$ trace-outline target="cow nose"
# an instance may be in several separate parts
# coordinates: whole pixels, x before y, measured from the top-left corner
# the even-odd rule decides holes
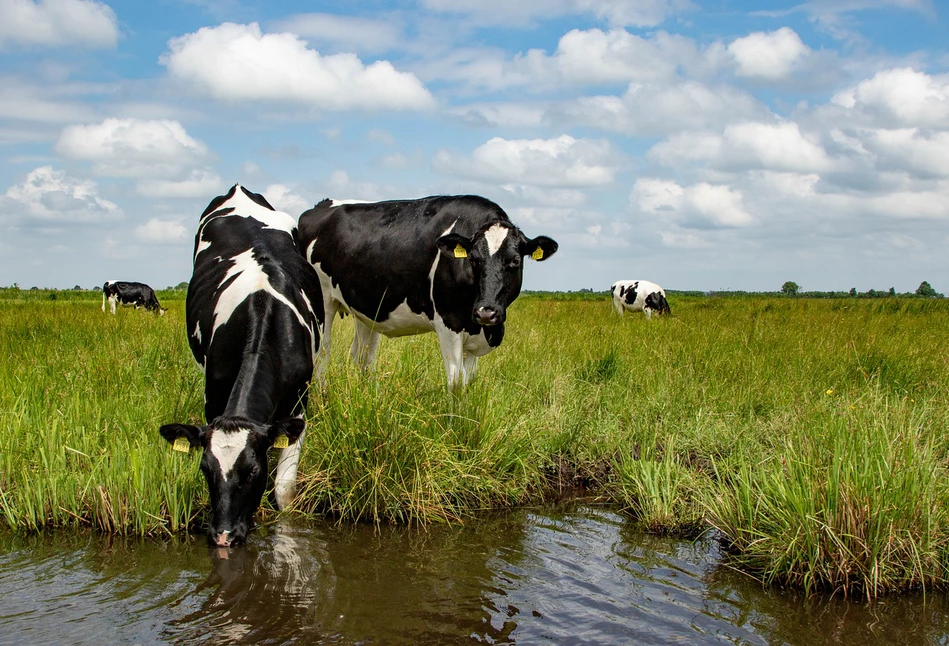
[[[231,541],[229,538],[229,531],[225,530],[217,535],[214,540],[215,545],[219,547],[228,547],[231,545]]]
[[[492,326],[497,325],[502,321],[499,313],[496,309],[487,307],[479,307],[475,312],[475,319],[478,324],[485,326]]]

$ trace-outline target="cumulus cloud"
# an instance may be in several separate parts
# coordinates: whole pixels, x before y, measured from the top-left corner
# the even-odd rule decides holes
[[[271,184],[266,187],[262,193],[269,203],[276,209],[292,215],[296,217],[300,214],[314,205],[313,201],[293,192],[291,188],[282,184]]]
[[[622,96],[602,96],[584,97],[552,107],[546,117],[555,123],[578,123],[599,129],[632,135],[655,136],[685,130],[698,130],[720,127],[739,119],[749,120],[766,118],[771,114],[766,107],[749,94],[728,86],[710,86],[694,81],[685,81],[674,84],[648,84],[632,83]]]
[[[0,15],[4,16],[0,24],[0,47],[12,45],[33,45],[49,47],[76,46],[95,48],[111,48],[117,46],[118,32],[115,12],[106,4],[92,0],[0,0]]]
[[[328,45],[342,51],[355,51],[378,52],[394,49],[401,44],[401,27],[391,19],[374,19],[323,13],[307,13],[293,15],[270,24],[275,32],[289,32],[305,38],[312,43]]]
[[[186,179],[178,180],[150,179],[144,178],[138,181],[136,185],[138,193],[146,197],[158,199],[181,198],[197,198],[213,196],[219,194],[224,187],[224,182],[217,173],[206,169],[192,170]]]
[[[931,76],[911,68],[898,68],[879,71],[872,78],[863,80],[853,87],[840,92],[833,97],[832,104],[842,109],[843,115],[835,111],[834,116],[848,123],[860,122],[865,124],[891,128],[912,127],[949,129],[949,75]]]
[[[715,185],[703,182],[688,186],[682,186],[673,181],[653,178],[640,178],[635,183],[630,198],[631,204],[639,211],[686,228],[696,229],[745,227],[755,223],[755,218],[745,209],[743,193],[725,185]]]
[[[833,167],[833,162],[821,145],[810,140],[802,134],[797,123],[791,122],[769,123],[745,122],[726,126],[721,135],[706,133],[696,133],[686,132],[674,135],[653,147],[648,154],[650,159],[666,166],[675,167],[687,162],[699,162],[718,169],[737,170],[764,168],[769,170],[807,172],[828,170]]]
[[[263,34],[257,23],[246,25],[226,23],[216,27],[207,27],[169,41],[169,51],[159,59],[171,76],[203,93],[224,101],[291,102],[324,110],[371,109],[403,110],[426,109],[434,105],[434,99],[417,77],[410,73],[397,71],[389,61],[378,61],[365,66],[355,55],[347,53],[324,56],[317,51],[308,48],[305,41],[290,33]]]
[[[119,219],[123,214],[121,209],[114,203],[99,196],[96,182],[72,177],[62,170],[55,170],[50,166],[43,166],[31,171],[22,183],[8,188],[3,197],[3,209],[7,215],[18,216],[33,224],[48,223],[68,224],[73,223],[95,223]]]
[[[208,156],[207,146],[190,137],[179,122],[171,120],[110,119],[98,124],[68,126],[62,132],[55,146],[56,153],[70,159],[94,162],[94,172],[99,175],[129,177],[175,177],[185,169],[202,161]]]
[[[611,184],[621,161],[608,140],[576,139],[568,135],[562,135],[554,139],[511,140],[495,137],[475,149],[469,157],[463,158],[443,150],[436,153],[434,163],[436,170],[450,174],[484,181],[513,182],[531,185],[567,187],[593,186]]]
[[[675,14],[694,9],[695,5],[688,0],[638,0],[634,2],[627,0],[520,0],[516,3],[502,0],[423,0],[423,5],[430,9],[443,12],[465,14],[473,21],[482,24],[501,25],[505,26],[529,24],[536,20],[573,15],[591,15],[615,25],[644,27],[655,26]]]
[[[778,80],[787,77],[802,65],[811,52],[794,30],[787,26],[771,32],[756,32],[735,40],[728,45],[727,50],[734,61],[737,76],[767,80]]]
[[[188,239],[189,235],[189,230],[182,224],[181,220],[164,220],[157,218],[151,218],[145,223],[137,227],[134,232],[136,238],[145,242],[160,244],[173,244],[181,242]]]

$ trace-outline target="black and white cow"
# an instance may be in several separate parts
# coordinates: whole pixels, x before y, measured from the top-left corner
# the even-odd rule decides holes
[[[160,427],[161,435],[178,448],[203,448],[201,468],[208,483],[211,507],[209,541],[224,548],[244,541],[267,484],[269,447],[283,445],[275,477],[275,491],[278,507],[283,508],[292,500],[305,423],[303,418],[322,326],[322,296],[319,281],[298,250],[296,222],[291,216],[274,210],[264,197],[235,184],[226,195],[214,198],[202,215],[195,239],[193,274],[189,284],[186,307],[187,332],[192,353],[205,374],[205,426],[170,424]]]
[[[394,337],[434,331],[438,337],[450,389],[468,384],[475,372],[478,359],[502,343],[507,308],[521,292],[524,256],[544,261],[555,253],[559,245],[545,235],[528,240],[497,204],[479,196],[436,196],[419,199],[364,203],[338,203],[326,199],[300,216],[300,241],[307,260],[314,266],[323,288],[324,326],[323,361],[328,361],[334,314],[352,312],[357,325],[350,355],[364,367],[373,364],[380,335]]]
[[[671,314],[671,310],[666,298],[665,292],[662,287],[652,282],[640,280],[622,280],[613,284],[610,289],[613,305],[616,312],[622,316],[625,310],[634,312],[643,311],[647,319],[651,318],[652,313],[663,314]]]
[[[112,314],[115,315],[117,303],[132,306],[136,308],[143,307],[147,310],[156,312],[163,316],[166,309],[161,307],[153,289],[146,284],[137,282],[108,280],[104,284],[102,290],[103,294],[102,311],[106,312],[106,301],[108,300]]]

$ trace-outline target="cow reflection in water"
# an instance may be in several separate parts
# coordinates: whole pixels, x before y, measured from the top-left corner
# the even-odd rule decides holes
[[[267,535],[249,542],[240,550],[210,547],[211,568],[206,582],[197,587],[196,593],[209,595],[198,610],[182,618],[180,623],[192,627],[198,634],[184,636],[176,630],[175,639],[212,639],[216,641],[254,643],[271,639],[276,635],[291,635],[314,623],[314,614],[332,600],[334,576],[328,571],[329,561],[321,543],[311,536],[303,541],[291,527],[278,525],[268,528]]]

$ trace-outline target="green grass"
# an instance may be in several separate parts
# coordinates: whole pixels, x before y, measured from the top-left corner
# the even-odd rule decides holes
[[[647,531],[691,536],[712,529],[726,542],[729,561],[767,582],[870,598],[894,590],[945,586],[949,580],[949,301],[914,299],[808,299],[673,296],[674,317],[647,322],[642,316],[611,316],[608,299],[552,299],[526,294],[511,307],[505,343],[481,362],[474,384],[459,397],[448,394],[435,335],[383,340],[375,373],[363,374],[348,361],[351,321],[340,321],[327,387],[312,386],[298,496],[290,513],[325,515],[342,520],[387,523],[472,522],[479,510],[537,503],[580,492],[620,507]],[[159,293],[168,313],[163,317],[127,309],[106,316],[94,292],[51,300],[40,294],[0,294],[0,446],[0,515],[11,528],[32,530],[76,526],[133,534],[173,533],[202,522],[208,498],[195,455],[175,454],[156,432],[163,422],[201,422],[203,381],[185,340],[183,293]]]

